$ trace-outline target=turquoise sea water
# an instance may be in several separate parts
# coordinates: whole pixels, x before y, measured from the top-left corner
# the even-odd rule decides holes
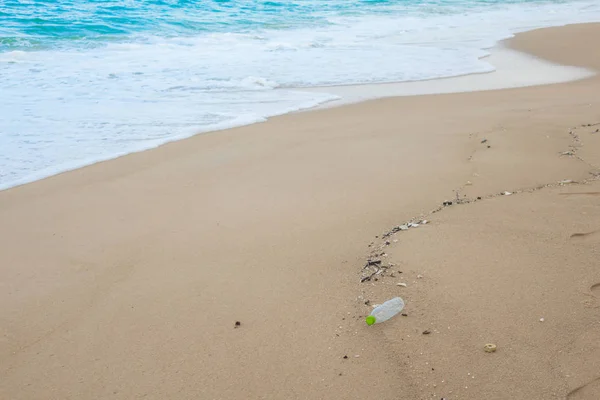
[[[151,147],[195,133],[260,121],[270,116],[310,107],[336,98],[330,94],[298,92],[298,87],[428,79],[492,70],[491,66],[479,59],[495,42],[519,31],[537,27],[600,20],[600,4],[595,0],[553,1],[447,0],[414,1],[380,0],[215,1],[87,0],[6,0],[0,3],[0,189],[108,158]]]

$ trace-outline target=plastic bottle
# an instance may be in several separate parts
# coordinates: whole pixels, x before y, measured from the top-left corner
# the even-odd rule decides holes
[[[387,301],[373,309],[370,315],[366,317],[366,322],[368,326],[372,325],[376,323],[380,323],[386,321],[402,311],[405,305],[403,299],[399,297],[396,297],[392,299]]]

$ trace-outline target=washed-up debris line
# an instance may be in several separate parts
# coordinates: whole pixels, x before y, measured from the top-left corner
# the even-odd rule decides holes
[[[391,268],[391,265],[383,265],[381,259],[369,259],[363,269],[363,275],[360,282],[370,281],[373,279],[377,280],[376,276],[384,273],[387,269]]]
[[[382,278],[388,272],[390,272],[389,276],[394,277],[394,271],[390,270],[395,265],[391,263],[383,263],[385,262],[381,259],[388,256],[385,252],[381,250],[392,243],[390,240],[386,240],[380,245],[378,250],[374,250],[367,260],[363,268],[360,282],[377,281],[381,275]],[[419,219],[417,220],[412,220],[403,224],[396,226],[389,231],[381,235],[382,240],[388,238],[397,232],[404,231],[427,224],[430,221],[423,219]]]
[[[494,198],[500,196],[509,196],[524,193],[531,193],[544,188],[555,187],[573,184],[586,184],[600,179],[600,166],[596,166],[577,156],[577,150],[582,144],[579,135],[574,131],[578,128],[576,126],[569,131],[571,138],[571,144],[568,151],[559,154],[564,155],[575,156],[590,167],[590,178],[576,181],[571,179],[565,179],[558,182],[543,184],[531,187],[518,189],[472,198],[468,198],[466,194],[461,196],[460,189],[455,190],[455,198],[452,200],[446,200],[440,205],[426,214],[421,214],[421,218],[425,215],[432,215],[454,205],[463,205],[475,202]],[[375,242],[371,242],[368,246],[371,250],[371,254],[362,270],[362,276],[360,282],[377,281],[379,276],[384,276],[389,272],[389,277],[394,277],[395,271],[391,269],[395,264],[389,263],[387,264],[383,262],[382,257],[387,257],[386,253],[382,251],[385,247],[397,242],[397,238],[391,241],[387,239],[401,231],[405,231],[428,223],[428,220],[413,218],[412,220],[403,224],[395,226],[390,230],[382,234],[381,239],[385,239],[378,247]],[[600,122],[592,124],[583,124],[582,127],[590,127],[600,125]],[[467,181],[467,186],[472,186],[472,182]],[[483,139],[481,143],[487,143],[487,139]],[[376,235],[375,239],[380,239],[380,237]],[[397,273],[402,273],[402,271],[397,271]]]
[[[407,222],[407,223],[400,225],[396,226],[389,231],[383,234],[382,237],[385,238],[389,237],[394,234],[400,231],[404,231],[409,229],[411,228],[415,228],[421,225],[427,224],[429,220],[419,220],[417,221]],[[390,241],[386,241],[387,244]]]

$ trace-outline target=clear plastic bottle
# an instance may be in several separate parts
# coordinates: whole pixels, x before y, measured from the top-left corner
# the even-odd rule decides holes
[[[392,299],[387,301],[373,309],[370,315],[366,317],[366,322],[368,326],[372,325],[376,323],[380,323],[386,321],[402,311],[405,305],[403,299],[399,297],[396,297]]]

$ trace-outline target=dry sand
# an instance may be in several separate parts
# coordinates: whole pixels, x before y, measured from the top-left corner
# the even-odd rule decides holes
[[[204,135],[0,192],[0,399],[437,399],[600,399],[600,270],[597,263],[600,240],[600,183],[593,178],[600,165],[600,126],[586,126],[600,122],[600,78],[593,78],[571,83],[485,92],[386,99],[314,112],[282,116],[261,124]],[[590,24],[540,30],[519,35],[510,45],[555,62],[600,70],[600,54],[592,47],[600,37],[600,25]],[[359,284],[365,259],[382,244],[381,234],[397,224],[425,214],[431,223],[392,235],[384,263],[393,263],[395,274]],[[371,308],[363,301],[380,302],[396,294],[407,299],[406,315],[369,328],[362,321]],[[457,191],[461,202],[429,215],[445,200],[455,200]],[[485,343],[496,343],[499,351],[489,354],[482,351]]]

